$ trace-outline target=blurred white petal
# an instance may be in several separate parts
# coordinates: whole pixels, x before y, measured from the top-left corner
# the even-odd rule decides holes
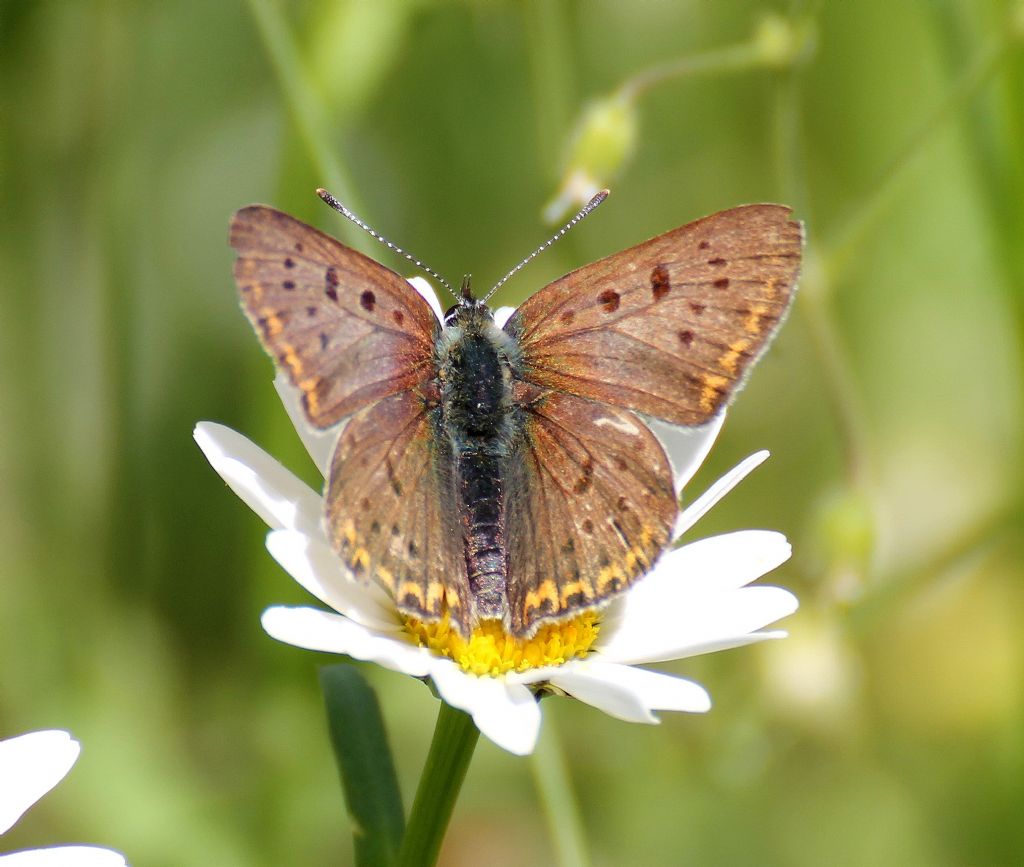
[[[81,746],[68,732],[61,730],[40,730],[0,741],[0,834],[6,833],[31,806],[66,776],[79,756]]]
[[[5,867],[126,867],[127,863],[123,855],[110,849],[90,846],[60,846],[22,851],[0,856],[0,866]]]
[[[41,730],[0,741],[0,834],[6,833],[28,809],[67,775],[80,754],[80,743],[64,730]],[[2,867],[125,867],[125,858],[113,850],[92,846],[61,846],[20,851],[0,856]]]

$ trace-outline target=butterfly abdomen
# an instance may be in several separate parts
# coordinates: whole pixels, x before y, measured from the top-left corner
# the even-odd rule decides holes
[[[513,436],[510,372],[501,337],[485,307],[466,307],[460,313],[441,341],[438,362],[444,431],[450,442],[468,582],[476,619],[505,619],[507,612],[507,548],[505,536],[505,491],[504,468]]]

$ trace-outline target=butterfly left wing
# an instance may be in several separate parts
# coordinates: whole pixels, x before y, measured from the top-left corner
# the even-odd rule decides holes
[[[620,592],[648,570],[669,541],[677,510],[670,463],[655,436],[633,413],[566,394],[536,390],[532,398],[521,402],[524,418],[524,435],[510,464],[506,505],[509,583],[508,590],[510,625],[514,635],[530,635],[540,623],[562,619],[598,605]]]
[[[345,426],[332,459],[326,495],[326,521],[332,545],[359,579],[376,581],[389,591],[401,612],[425,620],[438,620],[446,603],[454,622],[462,623],[469,610],[465,561],[461,547],[461,531],[454,513],[455,492],[448,472],[451,456],[443,452],[447,439],[432,437],[429,400],[415,390],[397,393],[354,415]]]
[[[415,386],[430,376],[434,342],[439,325],[428,304],[402,276],[312,227],[269,206],[255,205],[241,209],[232,217],[229,240],[238,255],[234,270],[243,307],[265,348],[302,394],[302,405],[309,422],[319,429],[331,427],[343,418],[384,397]]]
[[[802,229],[784,205],[745,205],[698,220],[568,274],[531,296],[510,319],[504,329],[521,343],[522,377],[535,384],[637,411],[680,425],[700,425],[716,415],[735,391],[778,328],[791,303],[801,257]]]

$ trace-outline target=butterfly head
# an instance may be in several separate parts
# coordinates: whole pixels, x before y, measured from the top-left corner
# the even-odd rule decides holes
[[[444,323],[445,327],[465,325],[471,322],[478,323],[485,320],[490,321],[493,317],[490,309],[484,301],[473,296],[471,285],[471,275],[466,274],[463,279],[459,293],[458,302],[446,311],[444,317]]]

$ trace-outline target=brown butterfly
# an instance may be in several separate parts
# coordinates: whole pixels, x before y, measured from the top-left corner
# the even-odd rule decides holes
[[[569,273],[532,295],[500,329],[483,299],[474,299],[467,283],[442,325],[426,302],[402,276],[286,213],[259,204],[238,210],[231,223],[230,244],[238,254],[234,272],[243,305],[264,346],[299,390],[308,422],[321,430],[347,420],[334,451],[325,489],[325,522],[334,548],[356,576],[383,584],[405,615],[433,622],[447,613],[465,636],[483,619],[499,619],[510,634],[529,637],[542,623],[565,619],[604,603],[644,575],[668,545],[678,508],[669,461],[659,442],[638,413],[680,426],[701,426],[722,410],[779,327],[793,297],[801,257],[802,229],[784,205],[760,204],[733,208],[691,223]]]

